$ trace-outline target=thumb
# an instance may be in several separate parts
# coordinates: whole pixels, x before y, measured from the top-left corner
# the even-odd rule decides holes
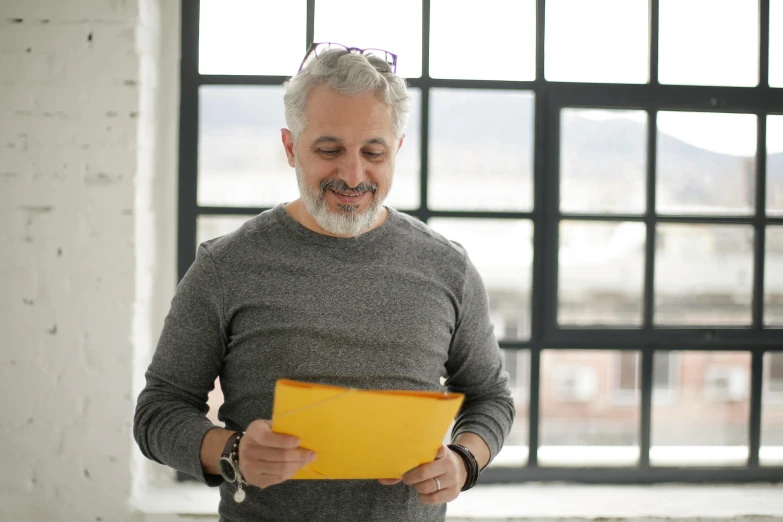
[[[446,445],[442,444],[441,445],[435,457],[436,460],[442,458],[446,456],[448,451],[448,447]]]

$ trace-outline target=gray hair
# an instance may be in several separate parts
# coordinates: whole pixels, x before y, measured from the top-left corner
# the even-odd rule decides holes
[[[305,127],[305,107],[309,94],[314,87],[324,85],[343,95],[352,96],[371,93],[392,108],[394,132],[397,138],[401,137],[407,125],[410,113],[411,98],[404,79],[394,74],[387,63],[379,58],[340,50],[328,50],[311,59],[298,74],[288,79],[284,84],[285,89],[284,100],[286,124],[297,142],[299,135]]]

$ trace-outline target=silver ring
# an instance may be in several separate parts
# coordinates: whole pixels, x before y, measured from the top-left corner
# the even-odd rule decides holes
[[[439,479],[436,477],[434,477],[434,479],[436,483],[437,488],[436,491],[437,492],[441,490],[441,485]]]

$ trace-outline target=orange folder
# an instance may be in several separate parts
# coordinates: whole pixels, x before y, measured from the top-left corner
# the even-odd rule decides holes
[[[377,391],[322,385],[282,379],[276,382],[272,421],[272,428],[275,432],[294,435],[300,439],[300,446],[317,452],[317,459],[297,472],[292,479],[361,479],[398,478],[411,469],[433,460],[464,399],[462,394],[450,393],[388,390]]]

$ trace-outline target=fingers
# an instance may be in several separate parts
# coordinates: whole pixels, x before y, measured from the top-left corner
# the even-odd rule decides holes
[[[299,441],[297,437],[290,435],[282,434],[273,432],[271,426],[271,421],[261,419],[255,421],[249,425],[245,433],[245,437],[249,437],[260,445],[264,446],[284,449],[289,448],[295,448],[299,445]]]
[[[384,485],[394,485],[400,483],[402,479],[379,479],[379,482]]]
[[[459,495],[459,491],[453,488],[447,488],[431,494],[419,494],[419,499],[423,504],[434,505],[445,503],[454,500]]]
[[[249,484],[262,488],[277,484],[289,479],[302,468],[315,460],[315,453],[305,448],[298,447],[299,441],[296,437],[289,435],[276,433],[271,430],[271,421],[261,419],[251,423],[241,440],[239,450],[239,457],[240,469],[244,478]]]
[[[459,464],[455,455],[445,445],[441,445],[433,461],[419,466],[404,474],[402,479],[405,484],[413,486],[419,495],[420,501],[425,504],[439,504],[453,500],[460,494],[459,477]]]

